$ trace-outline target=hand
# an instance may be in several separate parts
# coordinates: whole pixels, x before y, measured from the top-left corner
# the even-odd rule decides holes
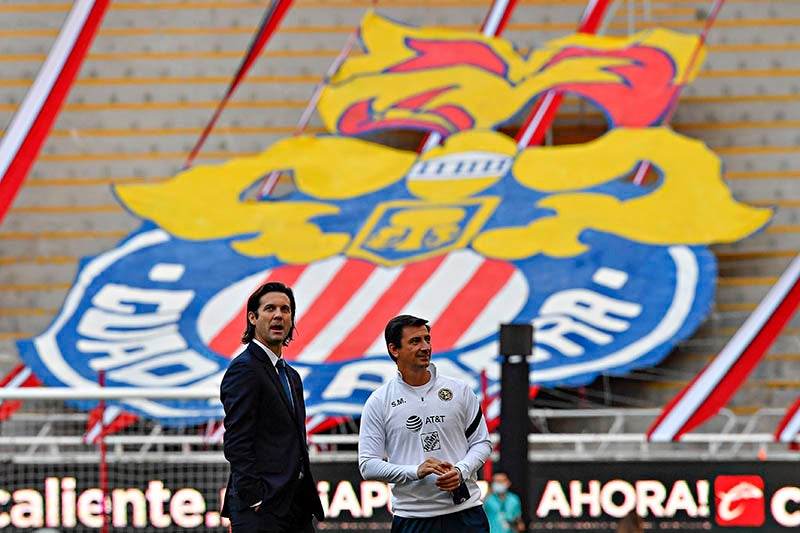
[[[451,467],[447,472],[439,476],[436,481],[436,485],[443,491],[452,491],[458,488],[462,480],[460,471],[456,467]]]
[[[419,479],[421,479],[430,474],[440,475],[444,474],[454,467],[453,465],[447,462],[438,460],[437,458],[430,457],[418,466],[417,474]]]

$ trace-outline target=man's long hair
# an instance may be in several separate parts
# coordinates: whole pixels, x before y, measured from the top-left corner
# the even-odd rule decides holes
[[[258,317],[260,300],[263,295],[270,292],[277,292],[286,294],[290,302],[291,318],[291,326],[287,335],[283,342],[283,346],[287,346],[292,339],[295,329],[295,317],[296,305],[294,295],[292,289],[280,282],[267,282],[262,285],[248,297],[245,319],[246,323],[246,328],[241,338],[242,344],[247,344],[251,342],[255,335],[255,326],[251,324],[248,317],[251,311]]]

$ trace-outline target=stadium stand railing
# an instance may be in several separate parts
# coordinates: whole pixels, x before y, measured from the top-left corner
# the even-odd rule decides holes
[[[97,469],[99,454],[97,443],[103,440],[108,447],[107,460],[113,462],[225,463],[221,448],[218,420],[187,427],[167,427],[156,422],[140,421],[116,433],[87,442],[86,429],[89,425],[89,415],[72,408],[64,412],[63,402],[83,400],[158,399],[188,400],[193,399],[217,399],[217,390],[161,389],[116,389],[75,391],[71,389],[41,388],[37,389],[0,390],[0,399],[25,399],[29,408],[4,422],[0,442],[0,461],[31,464],[61,462],[88,464],[89,469]],[[771,459],[794,458],[796,453],[773,439],[772,430],[784,412],[778,408],[765,408],[742,416],[726,408],[697,431],[686,435],[679,443],[653,443],[646,440],[644,432],[659,412],[656,408],[620,408],[552,409],[533,408],[529,410],[531,424],[529,457],[530,461],[589,460],[670,460],[714,458],[720,460],[751,459],[760,452]],[[330,433],[309,436],[312,462],[357,462],[357,433]],[[493,433],[493,439],[497,444],[499,436]]]
[[[113,198],[109,184],[165,180],[177,170],[219,98],[260,14],[262,5],[216,2],[214,8],[175,3],[141,4],[133,2],[113,4],[66,107],[9,216],[0,228],[0,294],[4,303],[0,315],[6,326],[0,330],[0,370],[8,371],[17,361],[13,341],[34,336],[51,322],[81,259],[109,248],[138,224]],[[800,91],[798,55],[793,30],[800,20],[797,2],[730,1],[711,35],[709,58],[696,83],[688,88],[675,115],[674,127],[706,141],[725,161],[727,178],[738,198],[749,203],[777,206],[776,220],[765,232],[737,245],[716,246],[720,275],[717,304],[706,324],[658,367],[609,381],[616,406],[663,406],[732,335],[800,247],[795,180],[800,174],[795,128],[800,117],[792,103]],[[308,95],[369,3],[344,1],[331,8],[315,2],[299,2],[223,116],[200,159],[206,163],[255,152],[291,132]],[[58,29],[67,7],[56,3],[51,6],[2,6],[3,70],[0,125],[9,121]],[[731,402],[730,413],[740,418],[735,427],[748,427],[765,406],[786,406],[796,397],[800,382],[790,379],[800,358],[796,350],[800,324],[794,319],[750,381]],[[702,27],[706,1],[623,2],[605,29],[613,35],[655,24],[694,33]],[[523,1],[505,35],[523,49],[573,30],[584,1],[557,2]],[[487,2],[396,2],[380,2],[379,11],[416,25],[426,21],[452,28],[476,30]],[[569,101],[553,130],[566,135],[603,127],[586,106]],[[590,398],[598,406],[605,405],[603,390]],[[319,123],[315,118],[309,131],[318,131]]]

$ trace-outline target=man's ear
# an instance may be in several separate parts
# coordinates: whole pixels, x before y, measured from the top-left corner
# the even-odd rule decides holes
[[[395,344],[394,343],[390,343],[387,345],[389,353],[396,358],[397,356],[396,351],[397,353],[397,348]]]
[[[247,316],[248,321],[251,325],[255,325],[256,317],[255,313],[251,312],[253,311],[248,311]]]

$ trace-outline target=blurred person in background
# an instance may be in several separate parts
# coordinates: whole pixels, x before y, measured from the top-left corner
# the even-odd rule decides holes
[[[302,382],[299,373],[284,362],[281,349],[293,339],[296,306],[293,291],[282,283],[268,281],[251,294],[247,302],[246,328],[241,341],[248,346],[230,363],[221,383],[220,396],[225,411],[224,455],[232,466],[221,515],[230,518],[232,533],[314,533],[313,516],[322,521],[324,514],[310,468],[305,424],[306,416]]]
[[[644,531],[643,519],[637,515],[635,511],[631,511],[628,515],[623,518],[618,524],[617,529],[617,533],[643,533]]]
[[[503,533],[525,531],[526,527],[522,516],[520,498],[514,493],[510,491],[511,481],[505,472],[497,472],[493,473],[489,487],[490,491],[485,500],[484,507],[489,520],[491,533]]]

